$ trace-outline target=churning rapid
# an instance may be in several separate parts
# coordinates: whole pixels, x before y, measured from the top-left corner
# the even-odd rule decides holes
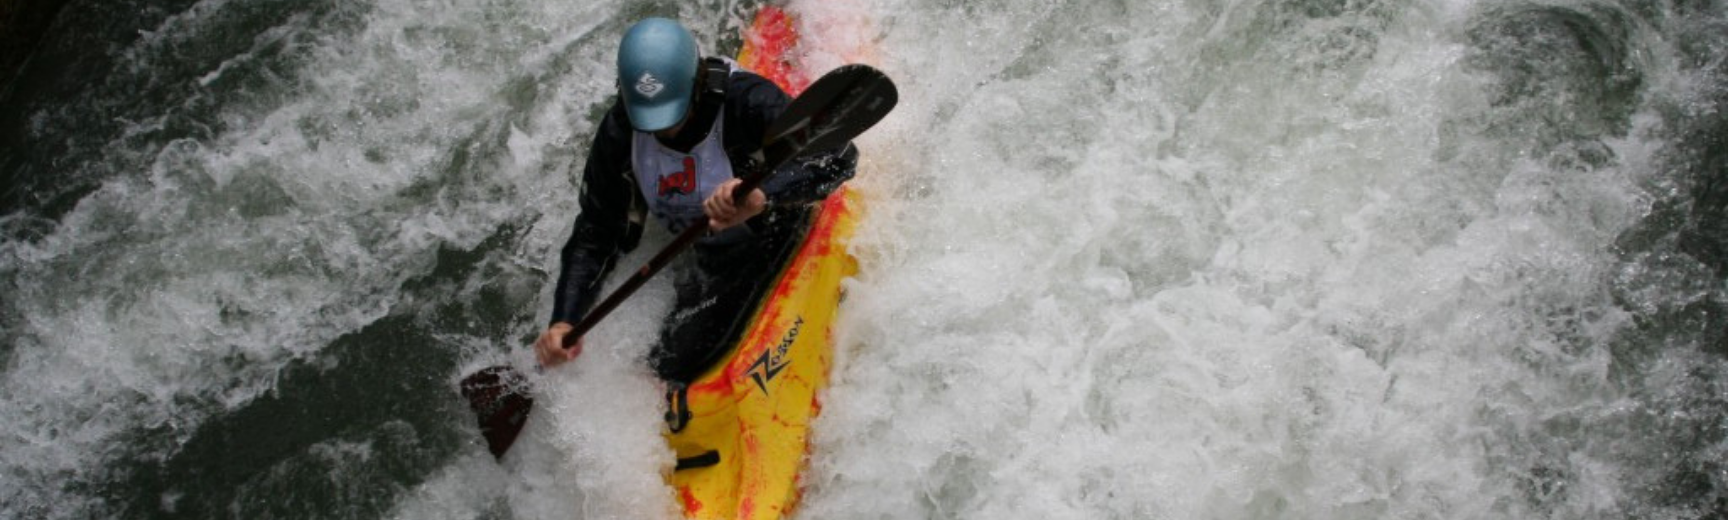
[[[901,108],[865,137],[858,181],[871,206],[854,247],[863,267],[843,307],[836,369],[815,433],[800,518],[1718,518],[1728,513],[1728,64],[1728,6],[1719,0],[899,1],[791,2],[805,36],[803,64],[819,72],[856,58],[882,67],[901,85]],[[570,231],[585,146],[612,91],[611,58],[622,29],[645,15],[679,16],[712,53],[731,54],[751,2],[129,0],[71,3],[0,98],[0,231],[0,518],[639,518],[671,515],[658,387],[639,362],[672,296],[659,280],[593,333],[579,362],[535,377],[541,402],[521,444],[502,465],[490,460],[454,382],[499,360],[531,365],[526,345],[546,320],[555,255]],[[650,237],[631,266],[667,237]]]

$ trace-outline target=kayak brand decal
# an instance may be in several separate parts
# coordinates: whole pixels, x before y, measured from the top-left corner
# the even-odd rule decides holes
[[[697,171],[695,158],[691,155],[683,158],[681,171],[661,176],[658,181],[658,196],[665,197],[671,194],[687,194],[695,192]]]
[[[800,315],[777,346],[773,349],[765,350],[749,368],[748,373],[764,394],[768,393],[767,384],[791,362],[786,357],[791,347],[799,334],[803,321]]]
[[[650,73],[645,71],[636,84],[635,88],[637,92],[648,98],[652,99],[665,89],[664,85]]]

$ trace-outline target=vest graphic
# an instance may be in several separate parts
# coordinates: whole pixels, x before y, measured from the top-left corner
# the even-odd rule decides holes
[[[669,194],[689,194],[696,191],[696,157],[685,157],[682,162],[683,170],[661,176],[658,182],[658,195],[663,198]]]

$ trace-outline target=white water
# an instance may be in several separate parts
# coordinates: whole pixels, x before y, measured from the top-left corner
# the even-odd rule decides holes
[[[1563,97],[1496,101],[1496,76],[1472,64],[1470,31],[1504,5],[1490,1],[1320,3],[1324,16],[1275,2],[875,2],[794,2],[815,71],[860,58],[884,68],[901,85],[901,108],[859,143],[867,157],[857,183],[872,199],[856,248],[864,267],[845,304],[839,362],[815,435],[801,518],[1593,518],[1643,513],[1689,517],[1644,503],[1659,440],[1640,437],[1638,387],[1614,378],[1613,349],[1647,308],[1727,298],[1728,289],[1695,259],[1627,262],[1615,242],[1677,188],[1660,160],[1669,146],[1662,106],[1714,110],[1693,97],[1718,80],[1682,70],[1661,25],[1631,40],[1644,86],[1625,123],[1600,132],[1580,113],[1601,110]],[[52,483],[103,481],[103,463],[130,449],[172,457],[174,446],[111,446],[125,431],[158,426],[182,433],[273,388],[275,371],[376,320],[427,307],[399,287],[431,269],[439,245],[468,250],[506,224],[528,229],[515,249],[490,253],[490,272],[448,292],[456,302],[494,284],[540,311],[517,328],[526,334],[542,322],[550,293],[524,279],[553,268],[570,221],[590,109],[609,92],[611,47],[636,6],[382,2],[361,14],[363,28],[344,38],[299,35],[303,73],[272,100],[226,109],[230,130],[214,141],[184,141],[154,151],[147,170],[106,183],[45,240],[0,248],[23,317],[3,380],[4,511],[67,518],[102,509],[98,496]],[[637,518],[671,514],[673,502],[659,475],[672,461],[659,439],[659,391],[638,364],[671,292],[655,284],[591,336],[584,359],[536,381],[544,393],[526,438],[502,467],[476,443],[406,487],[387,517]],[[1722,361],[1687,349],[1657,350],[1641,377],[1707,402],[1728,393],[1715,379],[1697,383],[1686,374],[1721,372]],[[494,339],[450,334],[423,348],[462,349],[468,360],[452,378],[502,358]],[[169,46],[230,2],[205,2],[140,47]],[[704,41],[715,41],[730,6],[682,9]],[[249,67],[245,55],[206,75],[209,84]],[[1686,457],[1728,453],[1719,440]],[[1554,128],[1582,135],[1553,145]]]

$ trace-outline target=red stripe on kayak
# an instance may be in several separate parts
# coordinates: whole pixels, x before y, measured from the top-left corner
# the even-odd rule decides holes
[[[790,95],[796,97],[811,83],[809,77],[792,62],[795,57],[792,52],[797,46],[799,38],[791,16],[777,6],[764,6],[757,14],[746,36],[746,50],[742,53],[754,58],[746,66],[775,83]]]

